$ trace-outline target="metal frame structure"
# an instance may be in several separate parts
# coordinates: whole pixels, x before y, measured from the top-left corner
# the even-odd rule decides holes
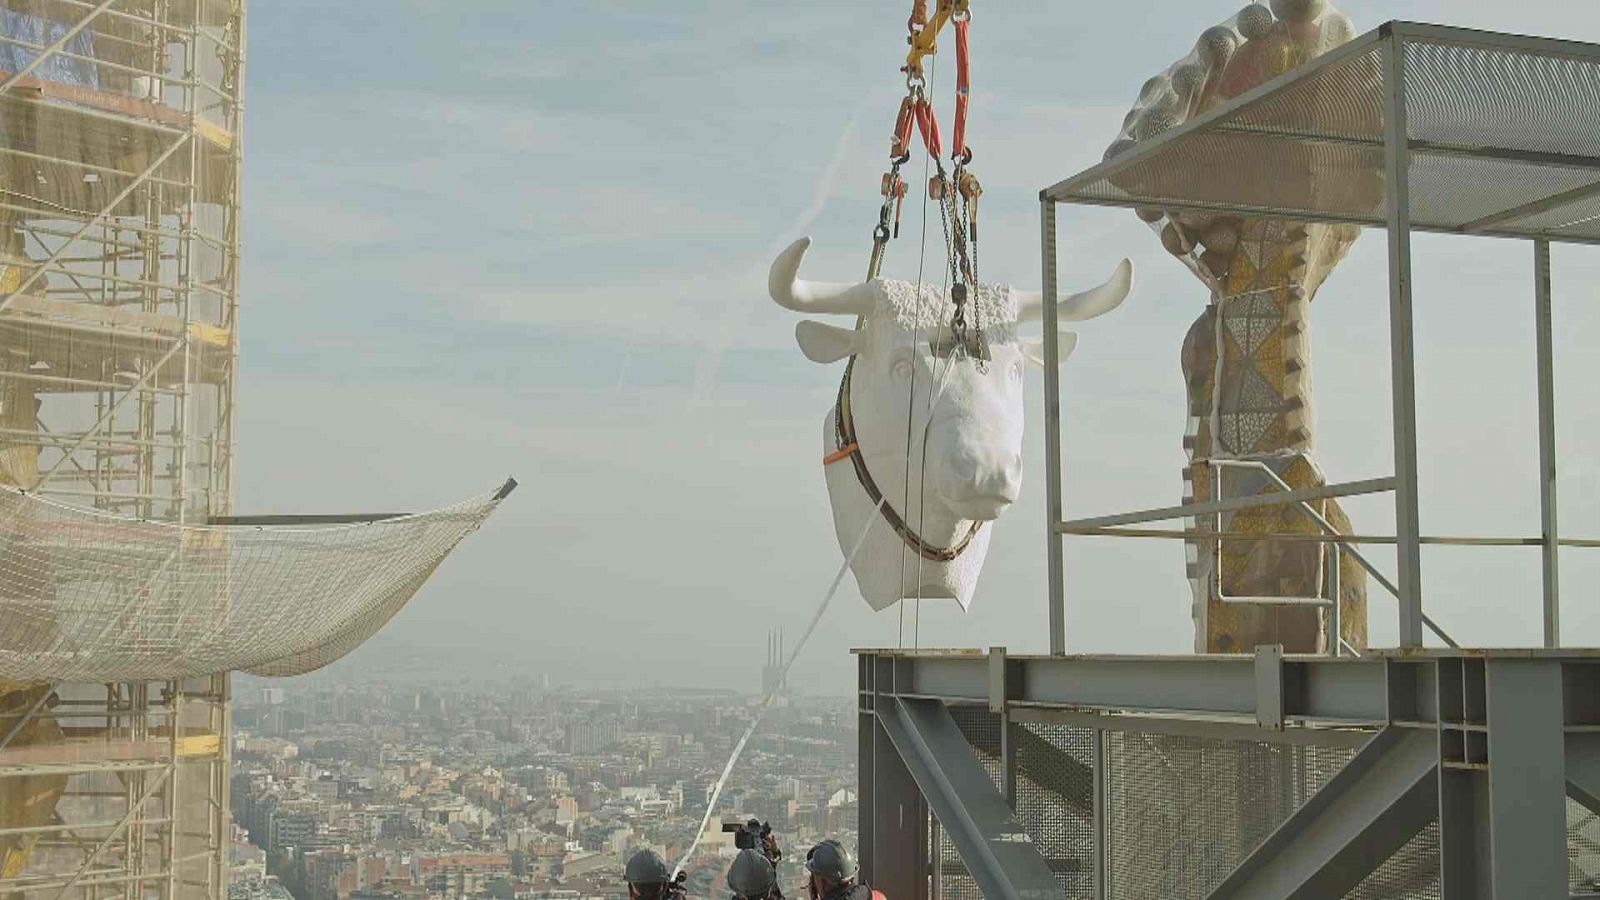
[[[1220,852],[1228,867],[1162,897],[1248,898],[1439,897],[1451,898],[1569,898],[1568,874],[1568,806],[1600,813],[1600,650],[1388,651],[1359,658],[1289,657],[1265,647],[1254,656],[1125,657],[1011,656],[994,647],[986,654],[976,651],[858,650],[861,847],[865,879],[892,897],[927,898],[936,888],[953,893],[947,865],[931,866],[929,828],[941,830],[960,855],[965,881],[986,897],[1135,897],[1110,869],[1130,838],[1158,839],[1129,820],[1115,818],[1119,795],[1140,787],[1109,782],[1130,750],[1107,751],[1108,735],[1205,741],[1223,765],[1176,775],[1196,779],[1228,772],[1228,748],[1320,748],[1343,751],[1349,760],[1315,789],[1285,801],[1266,783],[1237,800],[1241,807],[1279,807],[1262,839]],[[1020,785],[1035,795],[1027,806],[1072,807],[1088,827],[1075,859],[1047,856],[1052,818],[1025,823]],[[1038,726],[1080,730],[1089,752],[1055,745],[1056,767],[1081,770],[1081,777],[1052,785],[1039,758],[1018,760],[1024,740],[1039,745]],[[1436,828],[1438,848],[1415,854],[1409,893],[1373,892],[1371,879],[1400,849]],[[955,721],[965,711],[983,711],[999,721],[999,743],[978,747]],[[1163,804],[1172,784],[1145,785]],[[1094,873],[1072,889],[1075,873]]]
[[[1558,898],[1600,895],[1600,883],[1579,884],[1568,865],[1583,843],[1573,833],[1600,813],[1600,650],[1561,647],[1557,564],[1560,547],[1596,547],[1600,541],[1560,537],[1557,517],[1549,243],[1600,243],[1600,128],[1560,118],[1565,91],[1600,93],[1600,46],[1393,21],[1295,70],[1040,193],[1044,296],[1057,294],[1056,205],[1062,202],[1361,224],[1388,230],[1395,475],[1391,477],[1072,520],[1063,518],[1059,355],[1055,304],[1044,306],[1049,657],[1014,657],[1005,652],[864,650],[858,652],[862,855],[865,878],[892,896],[1126,898]],[[1236,537],[1222,532],[1138,527],[1183,517],[1206,523],[1226,511],[1380,492],[1394,493],[1397,527],[1394,535],[1241,533],[1240,538],[1314,541],[1351,555],[1399,600],[1399,649],[1287,658],[1278,646],[1232,656],[1066,657],[1063,540],[1067,534],[1179,539]],[[1534,244],[1542,528],[1538,537],[1431,536],[1420,533],[1410,235],[1415,230],[1529,239]],[[1543,649],[1460,649],[1423,611],[1421,547],[1432,544],[1539,547],[1542,555]],[[1277,156],[1279,166],[1365,180],[1372,191],[1269,194],[1278,186],[1229,182],[1254,196],[1228,196],[1201,176],[1252,152]],[[1395,544],[1399,571],[1392,581],[1358,553],[1359,544]],[[940,848],[949,846],[961,857],[958,878]],[[1425,627],[1450,646],[1423,648]],[[1507,120],[1472,109],[1475,96]]]
[[[1259,506],[1392,490],[1396,509],[1396,535],[1249,535],[1253,539],[1321,541],[1353,554],[1398,600],[1400,646],[1421,647],[1424,627],[1452,646],[1455,642],[1422,611],[1421,546],[1428,544],[1476,546],[1536,546],[1542,549],[1544,643],[1559,647],[1559,547],[1600,547],[1593,539],[1563,539],[1558,531],[1549,254],[1550,242],[1600,243],[1600,215],[1589,209],[1600,195],[1600,152],[1592,139],[1554,152],[1522,146],[1419,138],[1410,125],[1406,54],[1454,47],[1552,66],[1571,66],[1580,81],[1600,74],[1600,46],[1393,21],[1190,122],[1041,192],[1042,274],[1046,296],[1058,286],[1054,206],[1062,203],[1205,211],[1385,227],[1388,234],[1394,476],[1284,494],[1072,520],[1062,519],[1059,375],[1047,370],[1045,383],[1050,629],[1052,652],[1064,652],[1064,573],[1060,537],[1068,534],[1134,537],[1229,537],[1205,532],[1130,530],[1120,527]],[[1534,244],[1542,534],[1537,537],[1424,536],[1420,533],[1410,235],[1416,229],[1442,233],[1524,238]],[[1251,197],[1232,202],[1210,195],[1186,196],[1172,184],[1185,176],[1180,171],[1147,194],[1137,187],[1139,167],[1157,165],[1164,159],[1193,164],[1190,145],[1219,136],[1244,143],[1229,144],[1235,152],[1312,153],[1329,146],[1349,153],[1338,159],[1342,178],[1370,178],[1379,186],[1380,203],[1363,211],[1306,195],[1286,203]],[[1489,214],[1450,216],[1437,185],[1429,182],[1425,218],[1412,194],[1413,172],[1442,159],[1518,167],[1515,174],[1552,175],[1587,183],[1545,194],[1536,178],[1518,194]],[[1292,102],[1321,79],[1332,81],[1343,71],[1363,94],[1335,98],[1356,107],[1354,114],[1330,100],[1326,108],[1302,121],[1259,124],[1260,110]],[[1361,543],[1392,543],[1397,547],[1398,572],[1390,582],[1352,546]],[[1054,361],[1055,310],[1045,304],[1046,361]],[[1428,96],[1429,106],[1466,102],[1459,97]],[[1131,171],[1135,186],[1107,188]],[[1496,84],[1516,96],[1521,85]],[[1459,193],[1472,194],[1473,186],[1451,185]],[[1547,88],[1528,75],[1532,92]]]
[[[0,480],[72,503],[151,520],[200,523],[231,513],[245,26],[244,0],[0,0],[9,20],[35,23],[44,41],[18,31],[0,33],[0,50],[23,63],[0,77],[0,388],[12,411],[0,423]],[[19,826],[0,821],[0,850],[10,849],[19,871],[0,877],[0,895],[61,900],[73,897],[226,897],[228,858],[228,674],[181,682],[30,686],[0,685],[0,694],[31,689],[39,702],[0,710],[0,790],[38,803],[57,796],[47,821]]]

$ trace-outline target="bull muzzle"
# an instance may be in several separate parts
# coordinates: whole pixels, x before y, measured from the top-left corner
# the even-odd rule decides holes
[[[960,441],[935,474],[935,485],[941,502],[958,518],[977,521],[993,521],[1016,500],[1020,493],[1022,466],[1020,451],[1006,447],[998,447],[971,441]]]

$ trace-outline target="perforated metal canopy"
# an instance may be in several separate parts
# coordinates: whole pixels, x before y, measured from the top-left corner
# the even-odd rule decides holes
[[[1429,231],[1536,238],[1560,242],[1600,243],[1600,45],[1392,21],[1232,101],[1041,192],[1048,201],[1171,210],[1200,210],[1380,226],[1386,223],[1386,112],[1392,88],[1400,92],[1405,111],[1410,226]],[[1403,53],[1403,76],[1397,86],[1386,82],[1388,55],[1395,46]]]

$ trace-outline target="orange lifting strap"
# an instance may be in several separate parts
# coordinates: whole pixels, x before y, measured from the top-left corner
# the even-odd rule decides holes
[[[823,464],[826,466],[842,460],[859,451],[859,443],[851,443],[823,457]]]
[[[968,156],[965,137],[970,91],[970,72],[969,35],[970,17],[964,15],[955,21],[957,73],[955,111],[955,120],[951,152],[953,158],[963,158]]]
[[[964,162],[971,159],[965,138],[970,94],[970,0],[941,0],[932,21],[927,21],[927,0],[913,0],[913,8],[908,23],[911,47],[903,70],[907,75],[909,90],[899,109],[891,147],[891,159],[908,157],[913,121],[929,152],[937,159],[943,155],[942,138],[934,109],[922,91],[924,76],[923,63],[925,58],[936,53],[939,33],[948,21],[954,24],[957,66],[955,120],[951,157]]]
[[[929,0],[913,0],[908,25],[910,50],[903,68],[908,88],[896,114],[889,153],[890,169],[882,178],[881,192],[883,199],[878,223],[873,232],[873,248],[868,267],[868,279],[877,277],[887,242],[898,233],[906,185],[898,170],[910,160],[913,131],[918,134],[939,171],[929,184],[929,196],[944,202],[948,184],[963,198],[962,217],[967,220],[967,235],[958,240],[963,246],[976,239],[976,198],[982,194],[975,175],[965,169],[973,157],[966,139],[970,93],[970,0],[940,0],[931,21],[928,15]],[[937,51],[938,34],[948,22],[954,24],[956,61],[955,121],[950,159],[955,165],[953,177],[947,174],[942,160],[944,149],[942,133],[934,106],[927,96],[923,62]],[[964,262],[962,270],[972,275]],[[953,206],[949,215],[957,215]]]

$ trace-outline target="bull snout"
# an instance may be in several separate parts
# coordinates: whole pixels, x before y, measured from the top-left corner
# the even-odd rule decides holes
[[[946,506],[959,518],[980,521],[994,520],[1017,499],[1020,489],[1022,466],[1021,453],[1017,449],[970,440],[962,440],[957,443],[941,468],[938,479],[939,493]]]

